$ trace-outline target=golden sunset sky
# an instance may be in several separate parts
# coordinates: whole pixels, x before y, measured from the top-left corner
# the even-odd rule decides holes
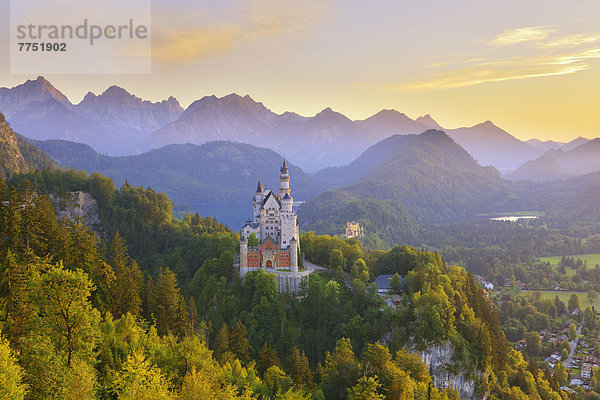
[[[79,102],[89,90],[99,94],[110,85],[116,84],[144,99],[155,101],[174,95],[184,107],[205,95],[247,94],[277,113],[291,111],[310,116],[329,106],[353,119],[363,119],[382,109],[396,109],[414,118],[428,113],[444,127],[453,128],[490,120],[520,139],[536,138],[568,141],[579,136],[600,137],[600,0],[518,0],[484,1],[479,0],[327,1],[306,0],[302,1],[260,0],[237,1],[155,0],[152,4],[152,74],[145,75],[45,75],[51,82],[74,102]],[[0,86],[11,87],[36,76],[10,74],[7,56],[1,59]],[[3,34],[0,50],[8,55],[8,6],[3,2],[0,13]]]

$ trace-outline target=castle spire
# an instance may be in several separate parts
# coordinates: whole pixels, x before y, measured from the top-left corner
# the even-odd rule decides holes
[[[288,174],[288,169],[285,157],[284,156],[283,164],[280,171],[281,174]]]
[[[262,186],[259,178],[258,183],[256,193],[262,193]]]

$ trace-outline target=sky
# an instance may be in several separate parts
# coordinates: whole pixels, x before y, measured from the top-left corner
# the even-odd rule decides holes
[[[468,126],[489,120],[522,140],[533,139],[568,141],[580,136],[600,137],[600,0],[514,0],[492,1],[470,0],[329,1],[245,0],[152,0],[152,68],[150,74],[104,75],[44,75],[73,102],[78,103],[88,91],[99,94],[113,83],[144,99],[157,101],[174,96],[185,106],[206,95],[247,94],[275,112],[293,111],[310,117],[328,106],[352,119],[364,119],[382,109],[395,109],[414,118],[428,113],[445,128]],[[0,0],[0,52],[6,56],[0,57],[0,87],[11,87],[37,76],[10,73],[8,54],[9,1]]]

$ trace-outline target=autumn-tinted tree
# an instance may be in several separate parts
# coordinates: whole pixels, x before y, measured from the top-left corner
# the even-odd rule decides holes
[[[262,376],[268,368],[275,365],[281,368],[281,362],[276,350],[269,345],[265,342],[263,346],[258,354],[257,360],[257,370]]]
[[[322,379],[322,389],[327,399],[345,399],[347,395],[347,388],[354,386],[359,376],[360,366],[353,351],[350,340],[346,338],[341,338],[336,345],[335,351],[331,354],[327,354]]]
[[[249,361],[250,353],[250,346],[247,339],[247,331],[245,327],[239,319],[231,330],[229,334],[229,349],[237,358],[243,362]]]
[[[304,352],[300,353],[298,348],[294,347],[288,361],[289,368],[288,368],[290,377],[292,378],[294,383],[297,387],[304,386],[311,388],[313,375],[309,365],[309,362]]]
[[[13,400],[23,400],[27,391],[27,386],[23,381],[23,371],[21,367],[18,363],[15,355],[6,339],[0,337],[0,399]]]

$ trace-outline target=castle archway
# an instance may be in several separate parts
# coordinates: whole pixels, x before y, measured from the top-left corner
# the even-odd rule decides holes
[[[266,267],[268,268],[272,268],[272,262],[271,260],[267,260],[266,263]]]

